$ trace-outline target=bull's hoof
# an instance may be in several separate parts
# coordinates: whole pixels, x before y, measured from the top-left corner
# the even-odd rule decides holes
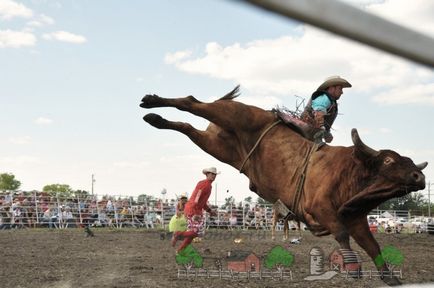
[[[162,98],[157,95],[153,94],[147,94],[149,95],[145,95],[142,99],[142,104],[141,102],[140,107],[145,108],[151,108],[157,107],[161,106],[159,105],[161,101]]]
[[[168,125],[168,120],[167,120],[163,118],[159,115],[157,114],[151,113],[149,114],[148,114],[143,117],[144,121],[157,128],[162,129],[167,127]]]
[[[384,282],[389,286],[398,286],[402,285],[402,284],[398,278],[396,277],[394,277],[384,276],[383,281]]]

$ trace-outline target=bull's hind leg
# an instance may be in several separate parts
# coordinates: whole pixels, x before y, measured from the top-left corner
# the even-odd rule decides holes
[[[256,109],[260,109],[255,107],[249,106],[239,102],[231,101],[233,97],[229,97],[209,103],[204,103],[191,96],[180,98],[166,98],[160,97],[154,94],[150,94],[143,97],[140,107],[144,108],[167,107],[173,107],[183,111],[189,112],[195,115],[206,119],[230,131],[235,122],[238,127],[242,127],[247,130],[258,129],[255,124],[263,125],[264,121],[275,119],[272,113],[255,113]],[[236,88],[225,96],[239,93],[238,92],[238,88]],[[262,117],[268,119],[258,119]]]
[[[190,124],[182,122],[173,122],[165,119],[159,115],[151,113],[144,116],[143,119],[151,125],[159,129],[166,129],[175,130],[180,132],[187,136],[197,145],[203,150],[221,161],[229,164],[236,163],[240,161],[238,154],[232,148],[234,144],[231,136],[224,134],[227,132],[221,131],[216,125],[210,125],[206,131],[197,130]]]
[[[150,95],[147,95],[142,98],[142,102],[139,107],[145,108],[166,107],[173,107],[183,111],[189,112],[197,116],[207,119],[207,120],[223,127],[230,127],[233,120],[231,117],[221,117],[221,115],[228,115],[228,109],[224,110],[221,106],[215,104],[215,102],[211,103],[204,103],[198,100],[194,96],[189,96],[181,98],[164,98],[154,94]]]
[[[165,119],[159,115],[157,114],[152,113],[148,114],[143,117],[144,121],[148,122],[151,125],[159,129],[174,129],[179,131],[181,129],[180,126],[182,126],[182,123],[179,123],[171,122]],[[177,129],[174,128],[177,127]]]
[[[174,107],[180,110],[186,111],[190,110],[193,103],[202,103],[192,96],[185,97],[181,98],[164,98],[154,94],[147,94],[149,95],[145,95],[142,99],[142,104],[141,102],[140,107],[145,108],[168,107]]]
[[[154,94],[148,94],[143,97],[140,107],[145,108],[168,107],[173,107],[178,109],[182,111],[186,111],[207,119],[209,113],[205,113],[210,111],[211,107],[207,108],[213,103],[204,103],[198,100],[194,97],[190,95],[191,96],[176,98],[164,98]]]

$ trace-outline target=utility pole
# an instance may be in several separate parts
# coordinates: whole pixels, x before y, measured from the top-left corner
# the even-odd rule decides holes
[[[167,189],[165,188],[163,188],[161,192],[162,196],[161,203],[161,217],[162,225],[163,229],[165,229],[165,225],[164,212],[165,196],[167,193]]]
[[[430,194],[430,190],[431,184],[432,183],[428,182],[428,216],[430,219],[431,215],[431,209]]]
[[[219,207],[218,206],[217,201],[217,192],[218,194],[217,187],[217,182],[215,182],[215,206]]]
[[[91,194],[94,195],[94,182],[95,184],[94,174],[92,174],[92,176],[91,180],[92,178],[91,183]]]

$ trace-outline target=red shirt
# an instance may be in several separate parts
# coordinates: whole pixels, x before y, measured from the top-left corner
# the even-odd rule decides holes
[[[199,182],[198,183],[192,194],[190,198],[186,204],[184,209],[184,213],[186,216],[201,215],[202,215],[202,209],[209,210],[209,208],[207,204],[207,202],[210,196],[212,188],[212,181],[206,179]],[[195,200],[199,191],[201,191],[199,199],[197,204],[196,205]]]

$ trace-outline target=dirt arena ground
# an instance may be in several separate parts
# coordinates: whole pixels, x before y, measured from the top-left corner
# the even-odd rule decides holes
[[[268,231],[241,231],[211,230],[202,243],[195,243],[194,247],[205,257],[224,257],[229,250],[239,250],[252,251],[258,255],[264,255],[272,248],[277,245],[287,246],[296,258],[291,268],[294,280],[224,279],[212,278],[178,279],[175,252],[168,239],[161,240],[161,231],[137,230],[130,229],[122,230],[94,229],[95,237],[86,237],[82,229],[52,230],[40,229],[0,230],[0,287],[289,287],[378,287],[385,286],[380,279],[353,279],[338,275],[331,279],[311,282],[303,279],[309,275],[309,251],[313,246],[321,247],[327,257],[337,246],[335,241],[330,237],[316,238],[308,232],[303,232],[301,244],[291,244],[283,242],[279,233],[278,240],[272,241]],[[401,282],[405,284],[424,283],[434,287],[434,235],[422,234],[380,234],[375,236],[382,247],[386,245],[393,245],[401,251],[405,258],[402,268],[403,278]],[[373,269],[373,265],[364,252],[353,242],[353,249],[360,252],[363,259],[363,270]],[[240,236],[244,239],[241,244],[235,244],[233,238]],[[293,231],[289,239],[297,237],[298,233]]]

